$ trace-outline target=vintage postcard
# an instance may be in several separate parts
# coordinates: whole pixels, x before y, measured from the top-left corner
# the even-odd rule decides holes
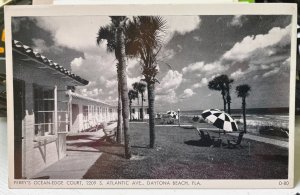
[[[294,136],[296,53],[296,6],[292,4],[226,4],[222,5],[149,5],[55,6],[14,6],[5,8],[7,74],[9,154],[9,184],[11,188],[288,188],[293,187],[294,171]]]

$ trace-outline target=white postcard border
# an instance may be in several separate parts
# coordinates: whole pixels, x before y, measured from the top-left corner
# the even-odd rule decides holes
[[[83,5],[21,6],[5,6],[6,52],[7,90],[8,140],[8,144],[9,164],[9,187],[12,188],[291,188],[294,184],[294,147],[295,125],[295,94],[296,72],[296,41],[297,9],[296,5],[286,4],[220,4],[216,5],[202,4],[196,5],[95,5]],[[14,116],[13,101],[13,81],[12,56],[11,18],[17,16],[82,16],[87,15],[91,16],[95,15],[240,15],[292,15],[291,60],[290,74],[289,133],[290,133],[289,146],[288,179],[284,180],[275,179],[271,180],[266,179],[262,180],[199,180],[139,180],[36,180],[28,179],[24,180],[14,179],[14,143],[14,124],[13,120]],[[175,185],[176,181],[186,181],[190,185]],[[105,183],[105,185],[95,184],[97,185],[89,185],[89,182],[95,182]],[[119,181],[121,184],[107,184],[108,181],[114,182]],[[47,181],[51,183],[37,184]],[[160,185],[164,182],[171,184]],[[142,181],[141,186],[137,182]],[[25,183],[30,182],[31,184]]]

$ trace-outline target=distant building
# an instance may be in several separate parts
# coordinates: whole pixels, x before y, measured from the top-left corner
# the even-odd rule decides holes
[[[142,118],[146,119],[149,119],[148,102],[149,101],[144,100],[143,105],[142,107],[141,98],[139,101],[136,99],[132,101],[131,110],[131,119],[134,120],[140,120],[143,115],[144,117]]]
[[[70,132],[75,133],[88,129],[104,122],[116,121],[117,119],[117,107],[103,102],[101,101],[86,97],[69,91],[67,94],[69,95],[70,111],[70,118],[72,119],[70,125]]]

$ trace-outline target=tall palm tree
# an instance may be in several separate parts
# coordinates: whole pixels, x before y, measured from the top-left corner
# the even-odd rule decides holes
[[[128,94],[129,100],[130,114],[130,122],[132,119],[132,107],[131,109],[132,104],[132,100],[136,99],[137,97],[138,99],[138,92],[134,90],[129,90]]]
[[[243,98],[242,99],[242,105],[243,115],[244,129],[244,133],[246,133],[247,132],[246,127],[246,97],[250,96],[249,95],[250,90],[251,92],[251,87],[249,85],[245,84],[241,85],[240,85],[236,87],[236,91],[237,97]]]
[[[226,96],[227,108],[228,114],[231,114],[231,108],[230,106],[231,102],[231,98],[230,94],[231,84],[235,81],[232,79],[228,78],[227,74],[226,76],[225,74],[223,78],[224,82],[226,91]]]
[[[129,106],[128,95],[127,78],[126,74],[125,47],[125,36],[124,32],[126,27],[126,22],[128,18],[124,16],[110,16],[112,23],[99,29],[97,39],[97,45],[103,40],[107,40],[107,50],[110,52],[114,52],[115,56],[118,61],[117,66],[118,83],[119,99],[121,96],[122,105],[118,104],[119,107],[118,112],[122,106],[122,114],[124,131],[125,153],[125,158],[131,158],[130,140],[129,131]],[[119,128],[119,132],[120,130],[120,123],[118,121]],[[120,142],[120,137],[121,131],[119,133],[119,140]],[[120,121],[122,120],[117,120]]]
[[[137,89],[138,87],[138,82],[136,82],[132,84],[133,89],[137,92],[138,92],[138,95],[137,100],[139,106],[139,93]]]
[[[144,116],[143,110],[144,112],[143,102],[145,101],[144,96],[144,94],[146,90],[146,84],[143,82],[135,82],[134,84],[133,82],[133,86],[132,84],[134,90],[141,94],[141,98],[142,110],[140,113],[140,117],[142,120],[143,122]]]
[[[225,82],[223,82],[227,79],[225,77],[229,78],[225,75],[221,75],[216,77],[213,80],[209,81],[208,86],[208,88],[212,90],[221,91],[222,98],[223,100],[224,112],[226,112],[226,96],[225,98],[226,93],[226,89]]]
[[[148,97],[149,115],[149,120],[150,148],[154,148],[155,142],[155,113],[154,109],[155,93],[155,84],[157,81],[156,76],[158,72],[157,63],[157,56],[162,46],[162,36],[165,31],[166,27],[166,21],[162,17],[158,16],[137,16],[132,19],[129,23],[127,27],[126,33],[127,41],[126,48],[127,54],[133,57],[137,57],[140,59],[140,63],[142,67],[142,75],[144,76],[144,80],[147,84]]]

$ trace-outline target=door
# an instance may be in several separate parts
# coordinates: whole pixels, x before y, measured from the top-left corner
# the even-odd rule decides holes
[[[22,178],[22,170],[23,162],[22,164],[23,156],[22,148],[23,142],[23,121],[25,117],[25,85],[24,81],[16,80],[15,79],[13,84],[14,90],[14,167],[15,179],[19,179]]]

